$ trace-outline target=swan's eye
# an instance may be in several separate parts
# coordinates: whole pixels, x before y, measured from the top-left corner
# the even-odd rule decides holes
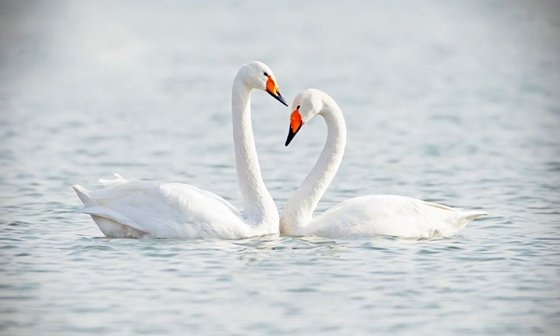
[[[300,109],[300,105],[299,104],[296,108],[298,111]]]
[[[268,77],[269,76],[267,72],[262,73],[264,74],[264,76]]]

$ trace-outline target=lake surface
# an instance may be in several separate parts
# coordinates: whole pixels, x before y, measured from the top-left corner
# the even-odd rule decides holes
[[[5,335],[320,335],[554,335],[560,328],[560,8],[556,1],[413,1],[402,7],[392,1],[174,2],[67,2],[2,2],[0,12],[0,334]],[[475,221],[453,238],[415,241],[383,237],[359,240],[328,240],[316,238],[264,237],[235,241],[126,240],[105,238],[89,217],[75,212],[82,206],[70,187],[74,182],[95,189],[97,180],[117,172],[129,179],[167,180],[188,183],[215,192],[241,207],[234,166],[230,113],[231,82],[240,65],[257,58],[273,68],[284,96],[290,101],[301,90],[312,86],[330,93],[344,110],[348,128],[348,143],[341,169],[319,206],[318,213],[346,198],[372,193],[404,195],[470,209],[485,209],[491,216]],[[253,121],[264,179],[280,209],[311,168],[322,147],[327,130],[320,119],[308,123],[288,148],[284,147],[290,111],[261,91],[253,93]]]

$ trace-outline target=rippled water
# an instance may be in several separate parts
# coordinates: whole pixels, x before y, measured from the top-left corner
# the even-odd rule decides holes
[[[315,335],[397,334],[402,335],[501,335],[554,334],[560,327],[560,39],[560,6],[554,1],[497,1],[481,2],[413,1],[404,6],[388,1],[374,2],[341,1],[231,2],[220,4],[201,2],[3,2],[0,6],[0,170],[0,334],[11,335],[142,334],[153,335]],[[104,238],[88,216],[74,213],[81,205],[69,187],[76,182],[94,188],[96,179],[117,172],[130,179],[153,179],[185,182],[213,191],[241,206],[234,172],[229,104],[231,82],[240,64],[253,59],[263,60],[274,69],[283,93],[289,100],[303,88],[316,87],[329,92],[340,104],[348,121],[348,147],[339,173],[320,205],[319,212],[343,199],[369,193],[401,194],[470,209],[485,209],[492,215],[473,223],[453,238],[419,241],[384,238],[361,240],[327,240],[315,238],[264,237],[237,241],[120,240]],[[310,122],[288,149],[284,147],[289,111],[264,93],[253,94],[253,119],[264,178],[280,208],[309,170],[324,141],[325,127],[321,121]]]

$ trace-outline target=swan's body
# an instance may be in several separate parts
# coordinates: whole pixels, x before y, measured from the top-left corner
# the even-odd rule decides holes
[[[280,230],[283,235],[304,236],[318,236],[330,238],[369,237],[379,235],[386,235],[407,238],[428,238],[442,236],[451,236],[463,228],[471,221],[487,213],[480,211],[464,211],[446,206],[407,197],[388,195],[370,195],[354,198],[341,202],[317,217],[312,217],[314,210],[336,173],[343,157],[346,140],[346,126],[341,110],[333,99],[322,91],[309,89],[299,94],[294,100],[289,134],[286,142],[287,146],[303,124],[317,115],[321,115],[327,124],[328,134],[324,148],[317,162],[303,183],[291,196],[281,214],[280,221]]]
[[[258,233],[250,227],[239,211],[228,202],[214,193],[208,192],[186,184],[178,183],[168,183],[145,181],[133,181],[129,182],[118,176],[114,180],[100,181],[108,188],[98,191],[90,192],[79,186],[73,186],[86,207],[80,211],[90,214],[103,233],[108,237],[133,238],[140,238],[145,236],[161,238],[194,238],[203,237],[236,238],[247,237],[253,235],[272,233],[269,229],[264,228]]]
[[[91,192],[75,184],[74,189],[86,207],[80,211],[90,215],[101,230],[107,237],[130,238],[150,237],[157,238],[205,238],[210,237],[232,239],[278,233],[279,216],[274,202],[263,182],[260,170],[251,123],[250,96],[252,89],[263,89],[285,104],[278,90],[271,70],[265,65],[259,62],[251,62],[242,67],[235,78],[232,92],[232,114],[235,152],[238,180],[245,207],[244,212],[239,211],[231,204],[216,194],[202,190],[187,184],[138,181],[128,182],[118,175],[112,180],[100,180],[106,186],[103,190]]]
[[[303,233],[319,236],[347,238],[358,237],[371,237],[377,235],[384,235],[408,238],[417,238],[444,237],[451,236],[463,228],[472,220],[484,214],[478,211],[466,212],[439,204],[427,202],[412,198],[393,195],[366,195],[341,202],[312,220]]]

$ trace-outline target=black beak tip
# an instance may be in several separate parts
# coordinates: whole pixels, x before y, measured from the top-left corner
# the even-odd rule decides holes
[[[288,105],[278,90],[276,93],[277,94],[275,94],[268,90],[265,91],[268,93],[277,100],[287,107],[288,107]]]
[[[285,142],[285,146],[287,147],[290,143],[294,137],[295,135],[296,134],[292,132],[290,128],[290,130],[289,133]]]
[[[300,130],[302,125],[300,125],[298,129],[294,132],[293,132],[291,127],[289,128],[289,132],[287,138],[285,142],[285,146],[287,147],[291,142],[295,136],[299,131]]]
[[[278,94],[277,98],[281,103],[287,107],[288,107],[288,105],[278,90],[277,93]]]

